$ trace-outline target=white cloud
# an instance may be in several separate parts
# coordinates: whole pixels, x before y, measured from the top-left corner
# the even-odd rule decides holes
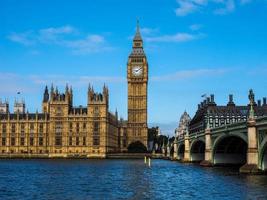
[[[181,33],[177,33],[173,35],[166,35],[151,37],[145,37],[145,40],[148,42],[185,42],[199,39],[205,36],[203,35],[205,34],[197,34]]]
[[[122,77],[101,76],[67,76],[55,74],[56,75],[48,75],[44,76],[36,75],[32,75],[28,76],[28,78],[33,84],[42,85],[48,85],[52,83],[56,84],[54,85],[63,86],[67,84],[65,83],[70,83],[72,86],[77,87],[81,87],[86,86],[90,83],[119,83],[124,81],[124,78]]]
[[[10,34],[7,38],[12,41],[26,46],[33,45],[51,45],[64,47],[69,49],[75,54],[85,54],[98,52],[110,50],[115,49],[108,45],[103,35],[95,34],[88,34],[85,36],[79,33],[77,29],[71,26],[67,25],[68,26],[56,27],[51,27],[34,31],[29,31],[22,33],[14,33]]]
[[[156,28],[152,28],[144,27],[140,29],[141,34],[144,35],[150,35],[158,32],[158,29]]]
[[[0,72],[0,93],[5,94],[15,94],[19,91],[23,93],[27,93],[36,92],[40,86],[50,85],[53,84],[60,87],[64,86],[68,83],[74,87],[87,87],[89,83],[99,84],[108,83],[106,84],[116,83],[120,84],[126,82],[126,78],[119,76],[84,76],[52,74],[48,75],[38,75],[34,74],[30,75],[25,75],[12,73]],[[150,81],[169,81],[189,79],[201,76],[219,75],[223,74],[228,71],[224,69],[198,69],[196,70],[187,70],[179,71],[175,73],[158,76],[152,76]]]
[[[63,39],[64,41],[64,36],[71,35],[72,35],[79,32],[73,27],[68,25],[60,27],[51,27],[43,29],[41,29],[35,33],[35,39],[39,41],[39,42],[48,43],[60,43]]]
[[[68,34],[76,32],[76,29],[74,27],[67,25],[66,26],[58,27],[52,27],[44,29],[41,29],[39,32],[42,34],[50,34],[48,35],[55,34]]]
[[[107,45],[104,37],[103,36],[94,34],[95,35],[88,35],[86,38],[78,40],[66,41],[62,42],[62,45],[67,47],[71,48],[73,53],[76,54],[84,54],[100,52],[105,51],[109,51],[115,49],[112,47]]]
[[[223,15],[231,12],[235,10],[235,4],[234,0],[228,0],[222,3],[225,5],[223,8],[216,9],[214,10],[214,14]]]
[[[179,0],[176,2],[180,5],[179,6],[175,11],[176,15],[179,16],[185,16],[194,12],[198,10],[198,4],[197,6],[194,2],[185,0]]]
[[[22,33],[14,33],[14,32],[8,35],[7,37],[10,41],[18,43],[23,45],[28,46],[35,44],[35,39],[34,41],[31,37],[30,39],[31,33],[29,30],[28,32]]]
[[[27,77],[26,77],[22,75],[12,73],[0,72],[0,93],[3,94],[9,94],[13,96],[14,94],[14,96],[18,93],[16,92],[21,92],[23,91],[25,93],[33,91],[33,87],[30,87],[33,85],[29,85],[28,82]]]
[[[106,84],[115,83],[121,83],[126,81],[127,80],[123,77],[111,76],[78,76],[72,75],[74,76],[68,76],[56,74],[44,75],[25,75],[13,73],[0,72],[0,93],[11,94],[15,94],[19,91],[23,92],[24,93],[31,92],[36,90],[36,87],[48,85],[52,84],[52,83],[58,86],[64,86],[68,83],[69,83],[74,87],[84,87],[88,86],[89,83],[96,83],[94,84],[103,83],[108,83]]]
[[[189,27],[192,31],[196,31],[202,28],[202,25],[200,24],[191,24],[193,25],[189,25],[191,26]]]
[[[236,4],[238,4],[242,5],[250,3],[253,0],[177,0],[178,8],[174,9],[177,16],[185,16],[193,13],[207,10],[211,10],[215,14],[221,15],[226,14],[232,12],[236,9]]]

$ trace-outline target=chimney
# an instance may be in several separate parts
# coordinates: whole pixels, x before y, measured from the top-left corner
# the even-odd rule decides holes
[[[209,105],[210,101],[210,97],[207,97],[207,102]]]
[[[201,107],[200,104],[198,104],[198,111]]]
[[[232,104],[233,100],[233,95],[231,93],[229,96],[229,102],[231,102]]]
[[[233,99],[233,94],[230,94],[229,96],[229,100],[227,106],[234,106],[235,105]]]
[[[261,100],[258,100],[258,106],[261,106]]]
[[[266,97],[264,97],[263,100],[263,105],[266,106]]]
[[[211,103],[214,103],[214,94],[211,94],[211,98],[210,96],[211,100]]]

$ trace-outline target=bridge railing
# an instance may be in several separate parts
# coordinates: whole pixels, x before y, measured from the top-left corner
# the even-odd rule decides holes
[[[204,131],[200,131],[192,133],[189,135],[189,138],[197,138],[201,136],[205,135],[205,131],[203,130]]]
[[[235,122],[231,124],[227,124],[222,126],[211,128],[211,134],[214,134],[229,131],[241,129],[243,129],[247,127],[247,120],[245,120],[241,121]],[[267,116],[256,117],[256,126],[267,125]],[[190,133],[189,136],[190,139],[197,138],[201,136],[205,135],[205,131],[203,129],[202,131],[194,132],[195,133]],[[180,142],[184,141],[184,136],[179,138],[178,137],[178,142]]]
[[[247,121],[239,121],[231,124],[227,124],[222,126],[212,128],[211,130],[211,134],[220,132],[233,130],[242,129],[245,127],[246,127],[246,125]]]
[[[189,138],[192,139],[193,138],[197,138],[201,136],[205,135],[205,131],[203,130],[204,131],[200,131],[189,134]],[[184,141],[184,136],[180,137],[179,137],[177,141],[179,142],[177,143]]]
[[[267,123],[267,116],[263,116],[256,118],[256,125],[260,126],[261,125],[266,125]]]

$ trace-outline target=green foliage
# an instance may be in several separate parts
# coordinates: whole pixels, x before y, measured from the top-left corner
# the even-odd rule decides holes
[[[148,131],[148,141],[154,141],[155,143],[155,138],[157,137],[158,133],[158,127],[151,127],[153,128],[149,128]]]
[[[173,143],[175,139],[174,135],[173,138],[172,136],[169,140],[170,143]]]

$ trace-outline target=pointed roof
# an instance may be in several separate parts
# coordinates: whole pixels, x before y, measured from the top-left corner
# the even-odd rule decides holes
[[[140,32],[139,21],[137,20],[136,32],[133,40],[133,44],[132,51],[130,55],[132,57],[140,57],[140,56],[144,57],[145,55],[143,48],[143,42]]]
[[[140,34],[139,20],[137,20],[136,31],[135,35],[133,40],[136,41],[142,41],[141,32]]]
[[[49,100],[49,94],[47,85],[46,84],[45,90],[43,96],[43,102],[48,102]]]

